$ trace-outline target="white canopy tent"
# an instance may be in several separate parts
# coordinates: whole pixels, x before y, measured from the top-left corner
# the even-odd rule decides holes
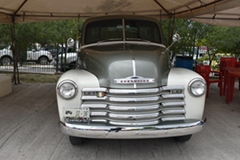
[[[62,0],[0,0],[0,23],[7,23],[5,24],[17,23],[36,22],[41,21],[65,19],[76,18],[85,18],[93,16],[107,15],[114,14],[132,14],[152,16],[161,19],[172,17],[187,18],[191,18],[200,22],[209,23],[222,24],[226,24],[230,25],[233,23],[236,25],[240,25],[239,20],[239,9],[233,10],[232,8],[240,6],[240,0],[87,0],[68,0],[70,1]],[[230,13],[229,10],[232,10]],[[227,18],[227,21],[224,19]]]
[[[234,26],[240,26],[240,8],[237,4],[236,6],[238,6],[233,8],[223,10],[210,13],[194,17],[192,20],[198,21],[198,22],[211,24],[216,25]]]

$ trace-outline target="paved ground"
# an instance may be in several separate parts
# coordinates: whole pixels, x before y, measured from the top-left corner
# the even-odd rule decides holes
[[[90,160],[178,160],[239,160],[240,154],[240,91],[236,90],[233,101],[229,104],[225,104],[225,97],[220,97],[216,86],[211,87],[210,95],[206,102],[206,107],[204,116],[208,119],[205,129],[201,132],[194,135],[191,140],[186,143],[177,143],[172,138],[160,139],[130,140],[87,140],[82,146],[72,146],[68,140],[68,137],[64,135],[59,131],[58,124],[58,120],[57,107],[55,95],[55,84],[22,84],[13,86],[13,92],[8,96],[0,98],[0,160]]]

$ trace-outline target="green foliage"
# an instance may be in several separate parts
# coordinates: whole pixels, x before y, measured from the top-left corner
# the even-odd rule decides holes
[[[0,49],[2,49],[6,47],[11,44],[11,28],[10,26],[5,24],[1,24],[0,27],[0,34],[1,32],[0,41],[0,47],[1,45]]]
[[[78,38],[79,32],[82,26],[83,20],[73,19],[68,20],[51,21],[45,22],[40,22],[21,24],[16,24],[15,26],[16,40],[19,45],[19,48],[21,45],[21,49],[27,50],[26,49],[27,47],[31,47],[32,44],[37,42],[41,44],[43,46],[46,44],[51,44],[66,43],[66,42],[68,38],[72,38],[74,39]],[[0,24],[0,31],[1,35],[0,40],[0,44],[4,45],[8,45],[11,44],[12,40],[11,35],[11,25],[8,25]]]
[[[193,55],[194,51],[194,47],[202,46],[203,45],[200,41],[204,39],[205,35],[207,35],[210,29],[209,30],[209,25],[202,24],[185,19],[175,19],[174,21],[171,19],[167,19],[169,20],[165,20],[161,23],[162,25],[164,35],[165,39],[166,37],[169,39],[166,41],[171,42],[171,39],[172,35],[170,37],[169,35],[167,36],[167,33],[171,33],[172,31],[172,34],[176,33],[178,33],[181,37],[181,41],[177,43],[173,46],[172,51],[176,54],[182,54],[182,55],[187,52]],[[174,22],[174,25],[170,26],[172,25],[168,24],[172,22]]]
[[[172,33],[178,33],[181,37],[181,42],[177,43],[171,48],[174,54],[179,54],[183,55],[187,52],[191,54],[193,53],[193,47],[205,46],[208,48],[207,55],[203,58],[198,61],[202,61],[206,59],[210,60],[210,64],[215,58],[217,53],[229,53],[236,56],[236,57],[240,57],[240,35],[240,28],[238,27],[215,26],[211,25],[194,22],[186,19],[168,19],[161,22],[162,29],[163,27],[164,38],[167,38],[168,45],[170,45]],[[173,21],[175,25],[170,25]],[[171,37],[170,35],[169,33],[171,33]]]

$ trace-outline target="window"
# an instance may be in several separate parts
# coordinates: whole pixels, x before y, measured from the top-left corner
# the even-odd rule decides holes
[[[109,19],[105,20],[102,20],[91,22],[86,26],[85,39],[85,44],[89,44],[104,41],[110,41],[123,40],[123,32],[122,19]],[[157,43],[161,43],[161,39],[159,29],[157,24],[151,21],[143,20],[142,20],[129,19],[125,20],[125,40],[128,41],[134,40],[135,42],[136,40],[143,41],[149,41]]]
[[[132,20],[126,20],[125,23],[126,40],[131,40],[131,39],[135,40],[139,39],[140,40],[145,40],[157,43],[161,43],[161,40],[158,25],[155,23],[150,21],[142,20],[134,20],[130,19]]]

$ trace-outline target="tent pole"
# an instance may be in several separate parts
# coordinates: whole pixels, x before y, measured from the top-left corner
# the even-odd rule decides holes
[[[168,44],[169,46],[172,42],[173,31],[174,29],[175,17],[172,17],[172,15],[169,19],[169,31]]]
[[[80,14],[78,14],[78,24],[77,29],[78,33],[77,37],[78,45],[77,47],[79,52],[80,46],[80,40],[82,31],[80,29]]]
[[[12,16],[12,20],[11,31],[12,45],[11,45],[13,56],[13,76],[12,81],[15,85],[20,83],[19,76],[19,72],[17,62],[16,46],[16,42],[15,29],[15,16]]]

